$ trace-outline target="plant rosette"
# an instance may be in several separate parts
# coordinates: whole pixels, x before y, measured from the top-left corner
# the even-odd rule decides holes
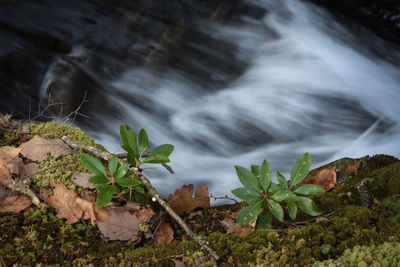
[[[286,202],[288,209],[288,213],[291,220],[295,220],[299,208],[308,215],[315,216],[322,214],[312,199],[308,198],[311,196],[325,193],[324,189],[317,185],[311,184],[300,184],[308,175],[311,164],[309,153],[305,153],[296,159],[292,168],[289,183],[284,176],[278,171],[276,176],[279,184],[272,183],[272,170],[267,160],[264,160],[261,166],[251,165],[251,171],[241,166],[235,166],[237,175],[243,187],[235,189],[231,191],[237,197],[249,203],[249,206],[242,208],[238,216],[237,223],[239,225],[248,223],[257,217],[255,229],[263,229],[271,224],[273,217],[276,217],[279,221],[283,222],[284,218],[284,212],[281,203]]]
[[[124,125],[120,126],[120,138],[122,142],[122,148],[128,152],[127,157],[128,163],[120,164],[115,154],[108,162],[108,166],[109,176],[100,160],[93,156],[85,153],[80,154],[82,164],[91,172],[95,175],[88,180],[93,184],[99,192],[96,201],[96,207],[101,208],[111,201],[114,196],[124,200],[130,201],[132,192],[144,193],[144,190],[139,179],[133,175],[129,174],[128,170],[130,165],[137,168],[144,163],[157,164],[170,162],[169,157],[175,147],[169,144],[161,145],[155,148],[143,160],[143,156],[148,148],[148,135],[144,129],[140,129],[137,140],[135,133]]]

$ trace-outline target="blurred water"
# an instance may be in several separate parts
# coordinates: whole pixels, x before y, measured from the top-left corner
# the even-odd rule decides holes
[[[126,123],[137,131],[144,127],[148,133],[152,146],[168,142],[175,146],[170,165],[176,172],[173,176],[163,169],[145,165],[145,170],[158,190],[165,195],[172,192],[183,184],[197,184],[206,183],[209,187],[209,192],[219,196],[227,194],[232,189],[240,186],[232,165],[250,166],[250,164],[260,164],[265,157],[273,168],[288,173],[295,158],[306,152],[310,152],[313,167],[343,157],[358,157],[382,153],[400,157],[400,69],[396,64],[400,56],[397,50],[367,31],[351,32],[324,11],[306,2],[291,0],[260,0],[251,2],[268,12],[260,20],[243,15],[234,23],[215,24],[198,22],[202,34],[232,44],[236,48],[220,57],[224,70],[198,58],[186,58],[197,71],[174,67],[158,68],[150,64],[129,69],[105,88],[108,102],[119,112],[109,110],[93,114],[93,120],[98,126],[97,130],[89,129],[91,135],[113,152],[121,151],[118,135],[119,124]],[[220,51],[206,45],[188,39],[184,45],[218,58]],[[245,63],[245,71],[234,79],[225,77],[231,60]],[[196,71],[209,73],[208,79],[196,76]],[[226,81],[220,87],[218,80]]]

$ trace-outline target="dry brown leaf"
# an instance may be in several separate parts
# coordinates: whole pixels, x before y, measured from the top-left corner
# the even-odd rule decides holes
[[[141,209],[139,210],[130,210],[130,212],[131,214],[136,216],[141,222],[145,222],[149,221],[152,216],[153,216],[154,212],[153,210],[149,209]]]
[[[21,154],[25,157],[33,161],[40,162],[47,159],[47,157],[51,155],[55,158],[62,156],[68,155],[72,153],[72,150],[60,139],[52,139],[50,140],[44,139],[36,135],[34,138],[27,142],[22,144],[19,148],[22,148]]]
[[[234,219],[237,219],[237,214],[239,213],[237,213],[232,215],[228,214],[225,214],[225,216],[224,220],[220,221],[221,225],[227,232],[227,234],[233,233],[239,235],[239,236],[243,236],[253,229],[253,227],[250,223],[248,224],[242,225],[238,225],[236,224]]]
[[[25,164],[22,166],[22,170],[20,175],[22,179],[27,178],[25,179],[30,179],[34,178],[31,176],[35,174],[36,172],[37,174],[37,168],[35,163],[27,163],[29,164]]]
[[[0,166],[0,184],[1,186],[5,186],[9,183],[7,181],[11,179],[11,174],[9,170],[6,166]]]
[[[111,240],[131,241],[135,244],[141,242],[141,234],[139,226],[140,222],[138,218],[130,213],[130,212],[126,210],[120,211],[117,209],[110,209],[110,217],[107,221],[101,222],[97,221],[96,223],[100,231],[102,232],[103,236],[108,238]]]
[[[140,228],[140,223],[145,223],[152,217],[153,211],[149,209],[145,209],[137,210],[138,209],[131,210],[129,209],[130,205],[123,207],[110,207],[106,208],[110,214],[110,218],[105,221],[96,221],[96,223],[103,236],[108,238],[111,240],[131,241],[134,245],[140,242],[142,238],[142,231]]]
[[[52,184],[54,187],[54,195],[45,199],[46,202],[51,206],[57,209],[58,212],[57,217],[67,219],[66,223],[71,224],[78,222],[81,219],[91,219],[91,220],[93,226],[97,220],[108,220],[108,212],[104,208],[100,209],[96,208],[94,203],[83,199],[78,197],[77,193],[71,190],[67,189],[64,184]]]
[[[4,147],[0,147],[0,165],[3,165],[9,162],[18,156],[22,149],[20,147],[18,148],[13,147],[9,146],[2,146]]]
[[[10,123],[9,125],[10,122],[9,121],[12,116],[12,115],[7,114],[3,115],[4,114],[0,113],[0,127],[7,127],[5,128],[9,127]]]
[[[175,259],[172,259],[172,260],[174,263],[175,264],[174,267],[184,267],[189,266],[185,264],[184,261],[179,260]]]
[[[356,162],[354,165],[348,165],[345,171],[345,174],[349,174],[354,172],[358,170],[361,164],[361,161]]]
[[[155,233],[154,235],[156,243],[161,243],[170,244],[174,239],[174,232],[172,228],[166,221],[162,221],[162,222]]]
[[[88,190],[84,190],[80,193],[80,197],[88,201],[95,203],[96,201],[96,194],[92,191]]]
[[[172,209],[179,215],[187,211],[191,211],[198,207],[209,208],[210,204],[210,199],[208,193],[208,189],[207,185],[200,185],[196,187],[196,192],[193,198],[193,193],[194,187],[192,183],[188,185],[182,185],[181,189],[177,189],[174,194],[169,195],[168,202]]]
[[[90,173],[86,173],[80,172],[82,173],[74,173],[71,177],[71,181],[78,186],[85,188],[91,189],[95,189],[95,186],[87,181],[95,174]]]
[[[5,164],[5,166],[9,169],[12,174],[20,174],[22,171],[23,162],[21,158],[17,157]]]
[[[317,185],[321,187],[326,191],[328,191],[336,185],[337,183],[336,167],[334,166],[330,168],[325,168],[318,170],[317,171],[313,176],[309,177],[302,182],[308,184],[313,184]]]
[[[2,199],[0,199],[0,213],[4,213],[9,212],[17,213],[23,210],[28,207],[32,204],[32,200],[28,196],[22,195],[12,195],[6,197]]]

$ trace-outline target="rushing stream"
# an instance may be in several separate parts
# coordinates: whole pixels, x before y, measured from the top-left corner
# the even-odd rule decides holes
[[[194,19],[192,23],[194,30],[185,33],[178,43],[169,42],[168,38],[160,37],[159,42],[168,44],[146,57],[145,64],[128,64],[121,67],[119,72],[106,79],[92,69],[85,70],[93,81],[102,85],[94,92],[89,89],[87,97],[88,101],[98,101],[93,107],[82,111],[93,118],[77,124],[112,152],[120,152],[119,125],[125,122],[137,132],[141,127],[146,129],[152,146],[168,142],[175,146],[170,165],[177,172],[171,176],[165,169],[146,165],[145,171],[162,194],[171,193],[183,184],[208,184],[210,193],[216,196],[226,195],[233,188],[240,186],[233,165],[249,166],[253,164],[260,164],[265,157],[274,170],[278,169],[287,174],[295,158],[305,152],[310,152],[313,167],[343,157],[358,157],[382,153],[400,156],[400,67],[400,53],[397,47],[380,39],[362,27],[351,27],[349,22],[340,22],[320,8],[306,2],[295,0],[253,0],[251,11],[239,13],[232,21]],[[65,60],[57,59],[47,70],[42,82],[41,96],[45,99],[51,83],[58,79],[67,84],[68,78],[56,73]],[[80,57],[88,52],[80,46],[75,46],[69,57]],[[146,48],[148,43],[139,40],[131,47],[138,53]],[[179,35],[179,26],[173,30],[175,35]],[[84,63],[79,67],[85,69]]]

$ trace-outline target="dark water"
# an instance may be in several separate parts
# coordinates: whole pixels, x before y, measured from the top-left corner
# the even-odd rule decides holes
[[[150,1],[122,1],[120,6],[112,6],[105,1],[85,1],[45,2],[44,6],[54,8],[46,17],[39,16],[40,11],[23,7],[25,21],[3,14],[1,18],[16,27],[50,33],[59,41],[38,58],[32,59],[38,71],[32,71],[34,78],[21,77],[31,82],[32,92],[23,96],[30,101],[39,95],[43,106],[48,103],[63,103],[51,106],[53,116],[61,121],[80,104],[85,94],[87,102],[80,111],[92,119],[79,116],[75,122],[112,152],[119,152],[118,126],[124,122],[137,131],[141,128],[145,128],[153,145],[168,143],[175,145],[171,166],[177,173],[171,177],[164,169],[148,166],[146,170],[156,187],[165,195],[185,183],[207,183],[213,195],[223,195],[239,185],[232,165],[260,164],[265,157],[273,168],[288,173],[295,157],[310,151],[313,167],[344,156],[355,157],[383,153],[400,156],[400,76],[398,47],[380,39],[360,26],[348,30],[348,22],[341,23],[321,9],[306,2],[293,0],[260,0],[255,1],[173,1],[153,6]],[[40,54],[36,41],[24,38],[8,45],[13,52],[30,51],[26,46],[31,45]],[[9,107],[2,96],[2,105]]]

